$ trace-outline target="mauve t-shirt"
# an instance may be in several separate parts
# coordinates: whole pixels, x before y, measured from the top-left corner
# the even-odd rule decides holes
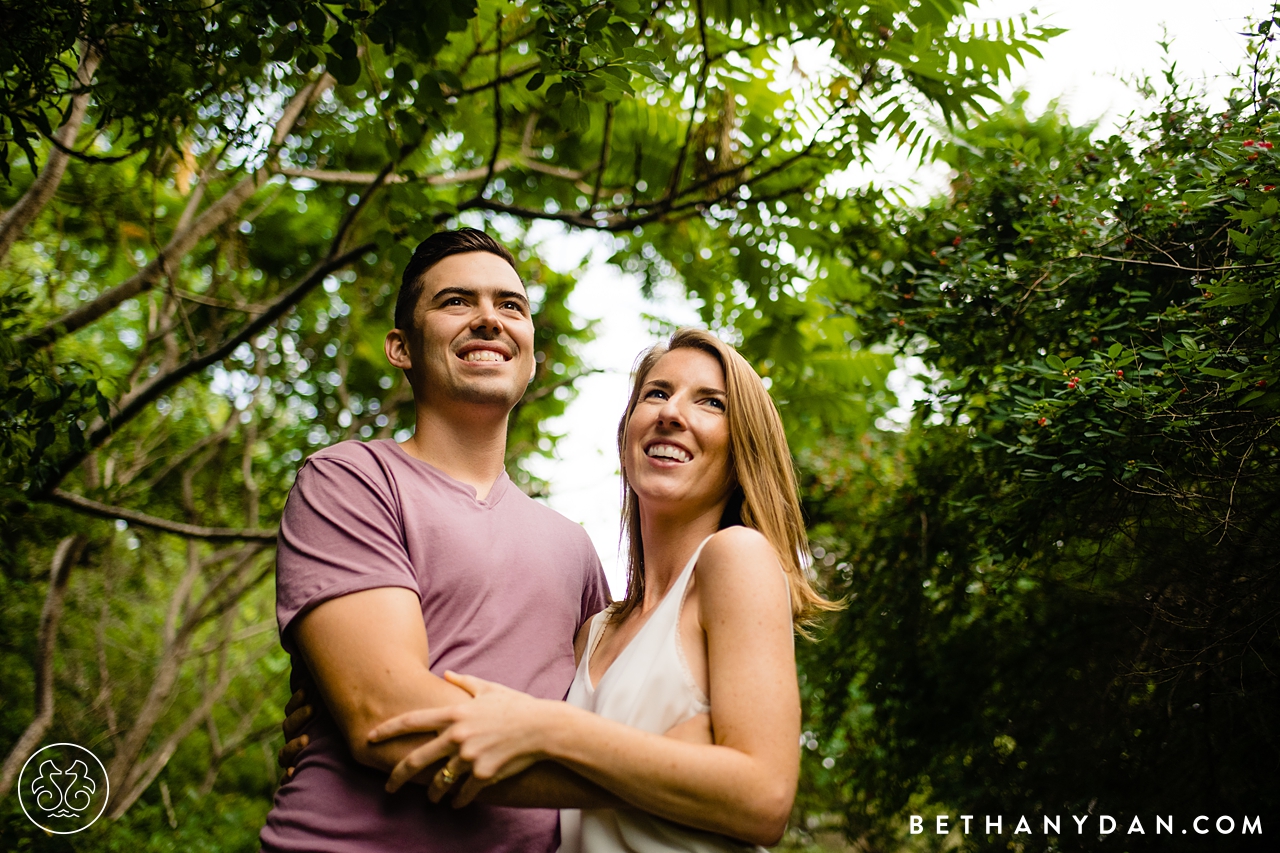
[[[599,560],[583,528],[526,496],[503,474],[483,501],[473,488],[412,457],[392,441],[346,441],[316,452],[299,472],[281,521],[277,560],[277,614],[284,649],[295,654],[290,627],[300,614],[325,601],[370,588],[404,587],[418,594],[428,635],[431,671],[440,676],[447,669],[495,681],[538,697],[562,700],[574,676],[573,640],[579,626],[607,603],[607,589]],[[306,730],[311,742],[298,757],[295,775],[279,789],[260,837],[264,850],[363,853],[367,851],[553,851],[558,843],[557,811],[472,804],[462,809],[429,803],[423,787],[411,783],[392,796],[383,791],[387,773],[356,764],[335,724],[324,714]]]

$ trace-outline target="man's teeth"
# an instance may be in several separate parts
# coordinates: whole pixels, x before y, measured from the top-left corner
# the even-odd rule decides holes
[[[504,361],[507,359],[502,354],[491,350],[472,350],[464,354],[463,360],[471,362],[481,362],[479,361],[494,362]]]
[[[689,462],[693,457],[686,451],[673,445],[665,444],[657,444],[648,448],[646,452],[649,457],[667,458],[682,462]]]

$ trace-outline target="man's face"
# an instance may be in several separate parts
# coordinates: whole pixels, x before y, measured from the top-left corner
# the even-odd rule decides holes
[[[397,363],[389,335],[388,354],[395,366],[408,367],[416,390],[425,395],[421,401],[430,404],[458,403],[513,407],[522,396],[534,372],[534,334],[528,298],[519,276],[505,260],[487,252],[471,252],[446,257],[424,273],[422,293],[415,308],[414,330],[408,334],[395,330],[390,335],[403,334],[404,355],[410,364]]]

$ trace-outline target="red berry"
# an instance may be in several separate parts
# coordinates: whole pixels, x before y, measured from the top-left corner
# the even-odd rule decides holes
[[[1250,161],[1256,160],[1259,156],[1256,154],[1249,154],[1246,159]]]
[[[1047,419],[1044,417],[1040,417],[1037,422],[1039,426],[1043,426],[1047,423]]]
[[[1273,144],[1268,141],[1262,141],[1257,143],[1259,148],[1268,149],[1273,149]]]
[[[962,241],[962,236],[956,236],[953,241],[953,246],[959,246]]]
[[[1243,147],[1253,147],[1255,143],[1253,139],[1249,139],[1243,142]]]
[[[1262,192],[1269,192],[1275,189],[1275,185],[1271,184],[1267,184],[1262,187]]]
[[[1257,387],[1261,388],[1265,388],[1267,385],[1267,381],[1264,379],[1257,381]]]
[[[1117,369],[1116,372],[1117,377],[1122,378],[1123,378],[1125,372],[1121,369]]]

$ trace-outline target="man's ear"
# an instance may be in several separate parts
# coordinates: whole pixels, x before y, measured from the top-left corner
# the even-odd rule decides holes
[[[530,375],[528,380],[528,384],[532,383],[536,377],[537,373],[537,361],[535,360],[532,366]]]
[[[395,367],[404,370],[413,368],[407,332],[398,328],[394,328],[388,332],[384,341],[384,352],[390,364]]]

